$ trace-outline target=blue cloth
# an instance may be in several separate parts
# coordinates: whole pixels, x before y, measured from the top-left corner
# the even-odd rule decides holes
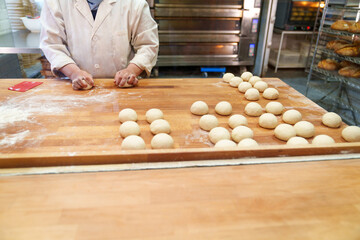
[[[91,10],[92,11],[97,11],[99,6],[102,1],[103,0],[87,0],[88,3]]]

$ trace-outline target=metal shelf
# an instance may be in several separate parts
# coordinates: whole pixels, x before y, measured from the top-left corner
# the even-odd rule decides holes
[[[341,36],[352,37],[354,35],[360,36],[360,33],[352,33],[344,31],[334,30],[328,27],[324,27],[322,30],[322,32],[323,32],[334,35]]]
[[[360,64],[360,58],[358,57],[350,57],[337,54],[332,50],[328,49],[324,47],[319,47],[319,51],[328,55],[336,58],[337,59],[345,60],[348,61],[358,64]]]

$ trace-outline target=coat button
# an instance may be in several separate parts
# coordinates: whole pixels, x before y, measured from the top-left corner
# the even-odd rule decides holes
[[[99,64],[95,64],[94,66],[96,69],[100,68],[100,65]]]

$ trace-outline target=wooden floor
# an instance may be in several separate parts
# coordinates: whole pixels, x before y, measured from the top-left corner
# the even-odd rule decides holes
[[[69,174],[0,177],[0,240],[34,239],[38,240],[47,239],[55,240],[128,239],[262,239],[312,239],[317,240],[360,239],[360,159],[352,160],[299,163],[253,165],[230,167],[196,168]]]

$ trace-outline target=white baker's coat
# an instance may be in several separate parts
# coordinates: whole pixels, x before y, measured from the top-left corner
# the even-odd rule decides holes
[[[148,4],[145,0],[103,0],[99,7],[95,20],[93,18],[88,4],[86,0],[45,0],[41,15],[42,26],[40,47],[51,64],[52,70],[55,74],[58,74],[57,70],[70,63],[75,63],[83,70],[87,71],[95,77],[114,77],[116,72],[127,67],[129,63],[133,63],[145,70],[149,76],[152,68],[156,63],[159,45],[157,25],[151,16]]]

